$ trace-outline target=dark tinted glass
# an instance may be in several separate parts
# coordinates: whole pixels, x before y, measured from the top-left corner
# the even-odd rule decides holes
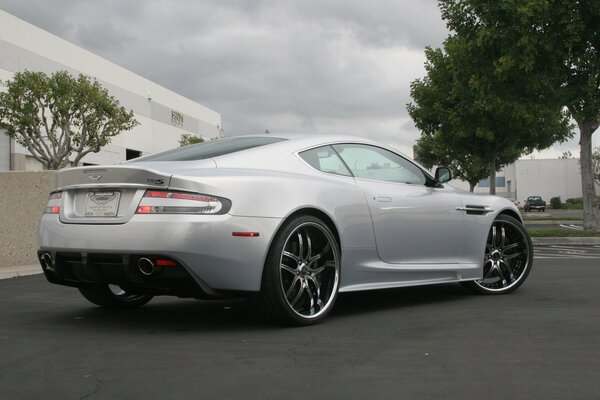
[[[287,139],[272,137],[232,137],[208,141],[155,154],[131,161],[132,162],[161,161],[190,161],[216,157],[248,149],[282,141]]]

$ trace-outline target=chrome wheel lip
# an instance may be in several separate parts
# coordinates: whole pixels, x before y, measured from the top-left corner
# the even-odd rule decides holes
[[[334,301],[338,291],[340,271],[340,256],[336,240],[327,228],[323,225],[316,222],[304,222],[294,228],[285,240],[279,260],[279,280],[284,300],[291,311],[298,316],[304,319],[310,320],[318,318],[327,312],[331,307]],[[321,287],[315,279],[315,275],[325,270],[327,268],[334,268],[333,284],[327,298],[319,305],[320,309],[315,314],[304,313],[300,312],[294,305],[295,301],[299,301],[299,298],[292,302],[287,298],[290,291],[300,284],[301,288],[296,295],[301,297],[305,290],[310,297],[314,296],[313,289],[317,290],[317,298],[319,300]],[[310,238],[307,234],[307,257],[292,254],[286,251],[289,242],[300,233],[298,232],[308,227],[312,227],[318,229],[329,242],[324,247],[330,246],[330,249],[322,252],[322,254],[311,255],[312,244]],[[332,254],[333,264],[312,270],[312,275],[310,270],[313,264],[329,253]],[[297,263],[295,272],[291,272],[290,269],[284,267],[284,258],[292,258]],[[284,287],[283,272],[296,274],[288,288]],[[317,273],[313,273],[320,269]]]
[[[486,265],[493,263],[488,272],[495,268],[501,268],[500,264],[509,265],[510,272],[510,264],[505,257],[518,253],[505,254],[506,248],[515,244],[522,244],[521,253],[527,257],[524,265],[520,267],[517,278],[511,279],[511,283],[500,288],[493,288],[484,284],[485,277],[479,280],[475,280],[474,283],[483,289],[490,292],[501,292],[506,291],[519,284],[526,274],[532,261],[530,243],[526,236],[522,231],[523,228],[512,222],[507,220],[496,220],[492,225],[490,233],[492,236],[492,243],[486,240],[486,249],[483,267],[484,275],[486,271]],[[506,235],[505,231],[501,231],[500,245],[496,247],[495,238],[496,234],[492,233],[494,229],[504,224],[512,227],[521,237],[519,241],[508,244],[504,243],[506,239]]]

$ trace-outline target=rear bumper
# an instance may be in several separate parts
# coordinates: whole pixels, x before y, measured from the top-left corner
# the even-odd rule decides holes
[[[272,238],[282,219],[271,218],[237,217],[226,215],[194,216],[172,215],[136,215],[124,224],[63,224],[56,215],[46,214],[41,217],[38,239],[40,247],[39,254],[50,253],[59,265],[57,271],[44,271],[51,282],[76,286],[83,284],[102,282],[136,285],[163,290],[199,290],[206,293],[225,291],[259,291],[264,261]],[[177,267],[169,272],[167,267],[156,277],[143,277],[137,270],[137,258],[145,256],[159,256],[177,261]],[[260,232],[259,237],[234,237],[231,233],[241,231]]]
[[[224,295],[215,291],[189,273],[187,268],[178,261],[160,255],[71,252],[51,250],[38,250],[38,257],[45,275],[49,282],[68,286],[79,287],[100,284],[114,284],[126,289],[130,293],[140,293],[156,295],[174,295],[182,297],[196,297],[201,298],[220,297]],[[167,267],[157,266],[151,274],[143,274],[138,267],[138,261],[143,257],[149,257],[153,259],[168,259],[174,264]]]

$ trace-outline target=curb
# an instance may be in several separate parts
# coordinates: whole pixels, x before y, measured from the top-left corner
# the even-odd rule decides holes
[[[600,237],[533,237],[532,240],[534,246],[547,246],[554,245],[577,246],[591,246],[600,245]]]
[[[34,275],[43,273],[40,265],[26,265],[24,266],[20,266],[0,267],[0,280],[7,279],[24,276]]]

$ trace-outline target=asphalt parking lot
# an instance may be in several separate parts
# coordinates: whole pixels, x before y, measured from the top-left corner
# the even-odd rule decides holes
[[[303,328],[283,328],[266,325],[255,318],[244,301],[207,302],[166,298],[157,298],[140,310],[114,313],[88,304],[74,289],[47,284],[42,275],[0,280],[0,399],[8,399],[322,399],[566,399],[598,399],[600,391],[600,292],[597,288],[600,281],[599,249],[567,249],[559,247],[537,248],[538,257],[528,281],[514,294],[494,297],[469,295],[460,285],[441,285],[340,295],[334,313],[321,325]]]

